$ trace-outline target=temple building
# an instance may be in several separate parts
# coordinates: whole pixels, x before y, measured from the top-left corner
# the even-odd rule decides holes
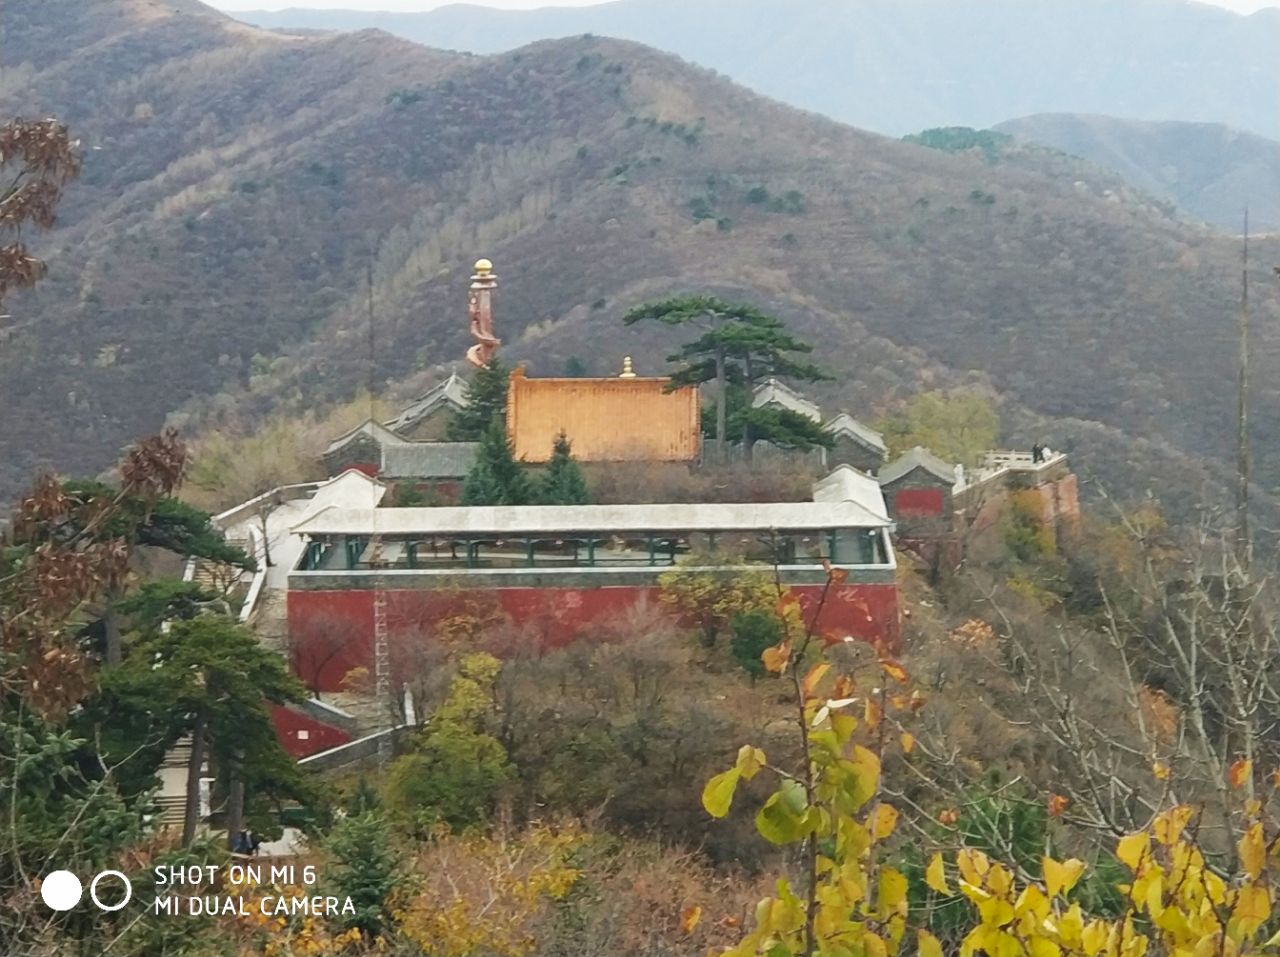
[[[444,440],[449,419],[453,414],[466,408],[466,382],[452,371],[447,379],[418,398],[384,425],[402,439],[411,441],[428,442]]]
[[[522,366],[512,373],[508,391],[507,428],[517,459],[534,464],[549,461],[557,435],[563,432],[571,440],[574,458],[584,462],[698,462],[701,450],[700,397],[696,385],[671,390],[669,377],[640,377],[626,358],[621,376],[606,378],[534,378],[526,376]]]
[[[288,577],[287,607],[296,671],[313,689],[336,690],[351,670],[371,667],[375,635],[375,593],[381,596],[394,662],[397,637],[430,638],[439,623],[480,601],[548,647],[600,633],[600,625],[641,603],[659,609],[660,576],[676,567],[720,569],[728,575],[743,562],[771,568],[817,618],[820,630],[891,644],[898,638],[896,563],[888,518],[878,483],[846,465],[815,486],[812,501],[783,503],[453,507],[388,509],[337,507],[316,512],[292,528],[304,546]],[[847,572],[847,579],[819,605],[827,577],[826,563]]]
[[[386,422],[369,420],[332,441],[324,454],[330,481],[278,489],[214,518],[216,524],[263,559],[246,582],[242,617],[290,658],[293,671],[318,697],[274,715],[289,752],[307,761],[343,762],[368,752],[387,729],[391,704],[403,700],[402,727],[412,723],[413,701],[406,687],[454,619],[487,620],[513,653],[543,651],[581,638],[598,639],[636,608],[672,615],[661,600],[664,578],[681,569],[732,577],[746,567],[765,569],[793,593],[820,633],[894,645],[899,639],[896,547],[924,557],[948,557],[964,528],[998,523],[1013,495],[1055,527],[1077,515],[1075,480],[1061,454],[988,453],[980,467],[966,471],[919,447],[890,462],[884,436],[848,413],[825,414],[819,404],[774,378],[755,386],[752,405],[782,409],[820,425],[833,445],[801,453],[757,441],[753,461],[782,460],[819,479],[807,501],[458,507],[462,485],[476,460],[479,443],[445,441],[449,419],[468,404],[464,380],[452,374]],[[671,388],[670,377],[638,375],[628,357],[616,377],[536,378],[518,366],[508,382],[506,428],[517,459],[535,465],[548,462],[559,434],[569,437],[574,457],[585,463],[618,463],[625,470],[686,470],[702,464],[701,399],[697,386]],[[498,283],[491,262],[478,261],[468,291],[471,365],[488,366],[502,343],[494,330],[492,298]],[[407,504],[406,487],[427,507],[386,507]],[[844,572],[838,585],[827,587],[831,568]]]

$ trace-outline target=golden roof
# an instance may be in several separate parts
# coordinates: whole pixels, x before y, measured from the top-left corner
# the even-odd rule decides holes
[[[534,464],[549,461],[557,435],[562,431],[570,438],[574,457],[585,462],[696,462],[701,448],[699,392],[693,385],[667,392],[668,377],[553,378],[545,379],[527,378],[519,368],[511,376],[508,395],[507,428],[517,458]]]

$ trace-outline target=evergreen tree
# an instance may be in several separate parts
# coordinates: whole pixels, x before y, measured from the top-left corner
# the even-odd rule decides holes
[[[366,810],[341,821],[331,833],[327,845],[334,861],[328,876],[333,894],[340,898],[350,898],[357,913],[344,917],[345,927],[358,929],[368,940],[384,935],[392,920],[386,901],[397,882],[398,861],[392,847],[385,818],[378,811]]]
[[[447,426],[446,440],[456,442],[480,441],[496,417],[505,423],[508,388],[510,369],[495,357],[488,367],[477,369],[466,389],[466,407],[454,413]]]
[[[71,480],[61,486],[73,508],[66,529],[98,542],[122,541],[130,550],[142,546],[164,549],[184,558],[195,557],[248,569],[255,568],[255,562],[239,548],[226,542],[221,532],[213,526],[209,515],[171,496],[155,497],[126,492],[95,480]],[[119,665],[122,653],[122,639],[115,605],[123,596],[123,583],[112,583],[108,588],[100,622],[105,661],[109,665]]]
[[[776,614],[758,611],[748,611],[733,617],[731,625],[730,653],[734,659],[751,678],[753,682],[767,673],[762,657],[765,650],[778,644],[784,638],[783,625]]]
[[[534,499],[528,477],[514,456],[514,448],[507,436],[503,420],[495,416],[481,438],[477,459],[464,484],[462,503],[467,506],[490,505],[526,505]]]
[[[571,444],[565,432],[561,431],[556,438],[553,448],[553,455],[538,487],[537,503],[549,505],[579,505],[589,503],[589,494],[585,479],[577,462],[572,456]]]
[[[749,435],[752,442],[764,441],[783,449],[806,451],[819,447],[830,448],[834,446],[834,438],[822,429],[822,424],[793,411],[772,406],[756,407],[752,406],[752,395],[741,382],[730,382],[726,433],[729,443],[743,445]],[[714,412],[707,408],[702,415],[703,435],[714,435]]]
[[[253,633],[226,616],[204,615],[185,620],[177,620],[132,644],[122,664],[101,674],[102,690],[87,708],[87,717],[104,728],[105,749],[127,755],[132,741],[147,741],[153,746],[150,755],[137,755],[142,760],[162,754],[188,733],[193,741],[188,774],[188,799],[184,823],[184,844],[190,845],[197,831],[198,784],[206,752],[234,788],[291,797],[300,797],[305,789],[295,763],[278,743],[268,705],[300,700],[304,691],[278,654],[264,647]],[[238,820],[228,820],[228,831],[234,835],[241,828]],[[228,818],[239,816],[239,810],[231,807]]]
[[[628,325],[648,319],[670,325],[688,325],[704,330],[700,337],[684,346],[667,360],[681,364],[672,377],[671,387],[716,382],[715,436],[722,455],[733,434],[729,422],[732,386],[738,382],[749,397],[756,384],[770,377],[816,382],[831,377],[821,369],[799,357],[812,352],[812,346],[788,334],[783,323],[748,304],[725,302],[714,297],[682,297],[640,306],[627,313],[623,322]],[[754,431],[757,423],[780,429],[780,423],[750,411],[749,404],[738,422],[742,443],[749,459],[752,443],[761,436]]]

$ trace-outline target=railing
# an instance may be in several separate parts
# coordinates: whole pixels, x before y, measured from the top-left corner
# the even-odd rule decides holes
[[[398,738],[414,728],[408,724],[404,724],[374,733],[342,745],[303,758],[298,761],[300,767],[323,771],[339,769],[378,756],[381,749],[389,745],[394,745]]]
[[[310,498],[325,483],[319,482],[309,482],[274,488],[212,517],[210,522],[216,527],[224,530],[248,518],[255,517],[260,514],[264,505],[275,506],[300,499]]]
[[[242,624],[248,621],[255,608],[265,584],[268,567],[268,556],[265,535],[252,526],[249,529],[251,547],[256,565],[256,569],[244,602],[240,611],[239,620]]]
[[[1005,473],[1012,472],[1038,472],[1046,467],[1064,462],[1067,458],[1065,453],[1045,449],[1042,457],[1038,462],[1032,453],[1009,450],[989,450],[983,454],[982,464],[967,475],[966,487],[973,487],[990,481]]]

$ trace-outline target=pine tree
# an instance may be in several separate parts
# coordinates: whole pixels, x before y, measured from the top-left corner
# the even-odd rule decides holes
[[[334,862],[327,877],[336,896],[351,899],[357,913],[345,917],[345,926],[359,930],[368,940],[382,936],[392,922],[388,899],[398,880],[398,861],[392,846],[386,821],[378,811],[367,810],[342,820],[333,830],[327,843]]]
[[[580,505],[589,503],[589,494],[585,479],[577,462],[572,456],[571,444],[565,432],[561,431],[557,436],[553,448],[553,455],[539,485],[537,497],[539,504],[554,505]]]
[[[514,447],[508,438],[502,418],[494,417],[481,438],[477,459],[464,484],[462,503],[468,506],[491,505],[529,505],[534,498],[528,477],[514,456]]]
[[[729,420],[733,385],[743,385],[749,396],[756,384],[770,377],[806,381],[831,379],[822,369],[802,358],[813,351],[813,346],[790,335],[782,322],[747,304],[733,303],[709,297],[694,296],[666,300],[637,307],[626,314],[623,321],[628,325],[647,320],[674,326],[687,326],[703,330],[701,337],[686,344],[667,360],[681,364],[671,377],[671,387],[716,383],[714,433],[721,456],[734,434]],[[756,429],[763,428],[788,437],[787,447],[812,448],[811,437],[789,426],[794,424],[747,410],[735,425],[749,462],[753,443],[763,437]]]
[[[466,388],[466,407],[454,413],[447,426],[446,435],[447,440],[457,442],[481,441],[495,417],[499,418],[505,423],[506,409],[510,369],[499,360],[495,358],[488,367],[478,369]]]

